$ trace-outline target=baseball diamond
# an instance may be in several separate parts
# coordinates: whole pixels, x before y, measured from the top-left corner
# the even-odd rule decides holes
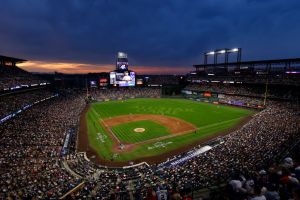
[[[160,162],[168,156],[173,155],[187,150],[196,144],[206,141],[235,128],[242,125],[255,112],[247,109],[221,105],[217,105],[181,99],[168,99],[142,98],[140,99],[134,99],[118,101],[99,102],[91,104],[82,114],[80,132],[81,138],[86,138],[79,141],[79,148],[83,151],[87,151],[87,155],[94,155],[94,162],[105,163],[108,165],[117,166],[127,165],[129,161],[146,161],[152,163]],[[107,136],[104,143],[100,143],[95,139],[99,131]],[[154,148],[150,147],[157,142],[167,143],[170,145]],[[143,130],[142,133],[137,134],[137,130]],[[122,144],[122,148],[118,147]]]

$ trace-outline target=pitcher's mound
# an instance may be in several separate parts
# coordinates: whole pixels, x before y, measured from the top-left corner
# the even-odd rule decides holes
[[[136,128],[135,127],[134,132],[139,133],[141,133],[145,131],[145,129],[143,128]]]

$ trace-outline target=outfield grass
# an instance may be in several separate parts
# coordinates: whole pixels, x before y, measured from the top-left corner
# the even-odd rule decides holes
[[[198,102],[182,99],[132,99],[124,101],[116,101],[93,103],[90,108],[86,116],[89,136],[89,141],[93,149],[97,151],[100,156],[105,159],[111,159],[114,154],[112,151],[112,141],[108,136],[103,144],[96,139],[99,132],[107,134],[99,124],[99,120],[121,115],[134,114],[160,114],[179,118],[195,125],[199,130],[195,133],[191,133],[163,140],[162,143],[167,145],[163,147],[156,143],[142,145],[130,152],[118,154],[118,156],[114,159],[117,161],[127,161],[143,157],[158,155],[165,152],[169,151],[188,144],[199,139],[222,132],[238,124],[243,117],[253,114],[253,111],[241,108]],[[119,125],[113,128],[115,135],[123,141],[131,143],[142,141],[161,136],[163,136],[158,134],[168,134],[168,132],[161,131],[156,135],[151,132],[151,134],[140,133],[133,136],[124,133],[129,132],[138,126],[136,126],[139,121]],[[143,127],[150,125],[150,129],[157,127],[158,123],[154,125],[147,120],[142,121],[148,121]]]
[[[120,141],[130,143],[135,143],[140,142],[159,137],[168,135],[170,134],[167,128],[153,121],[147,120],[140,120],[142,121],[137,121],[126,123],[120,124],[113,127],[112,128],[113,133],[117,136]],[[137,128],[144,128],[145,130],[144,132],[140,133],[135,132],[134,129]]]

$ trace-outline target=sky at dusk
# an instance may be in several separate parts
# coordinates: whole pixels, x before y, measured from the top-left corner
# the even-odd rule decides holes
[[[183,74],[192,70],[192,64],[199,64],[203,62],[202,53],[216,49],[241,47],[243,51],[242,60],[250,60],[288,58],[300,57],[300,0],[294,0],[157,0],[1,0],[0,25],[0,55],[23,58],[29,61],[21,66],[26,70],[36,72],[50,72],[57,71],[65,73],[80,73],[109,71],[114,69],[116,55],[119,50],[128,53],[129,64],[130,68],[141,74],[156,74],[178,73]]]

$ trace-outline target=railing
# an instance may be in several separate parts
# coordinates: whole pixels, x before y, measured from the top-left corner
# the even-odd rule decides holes
[[[82,188],[85,183],[84,181],[82,182],[76,186],[74,188],[70,190],[61,197],[58,199],[64,199],[70,195],[71,194],[75,192],[81,188],[81,186]]]

